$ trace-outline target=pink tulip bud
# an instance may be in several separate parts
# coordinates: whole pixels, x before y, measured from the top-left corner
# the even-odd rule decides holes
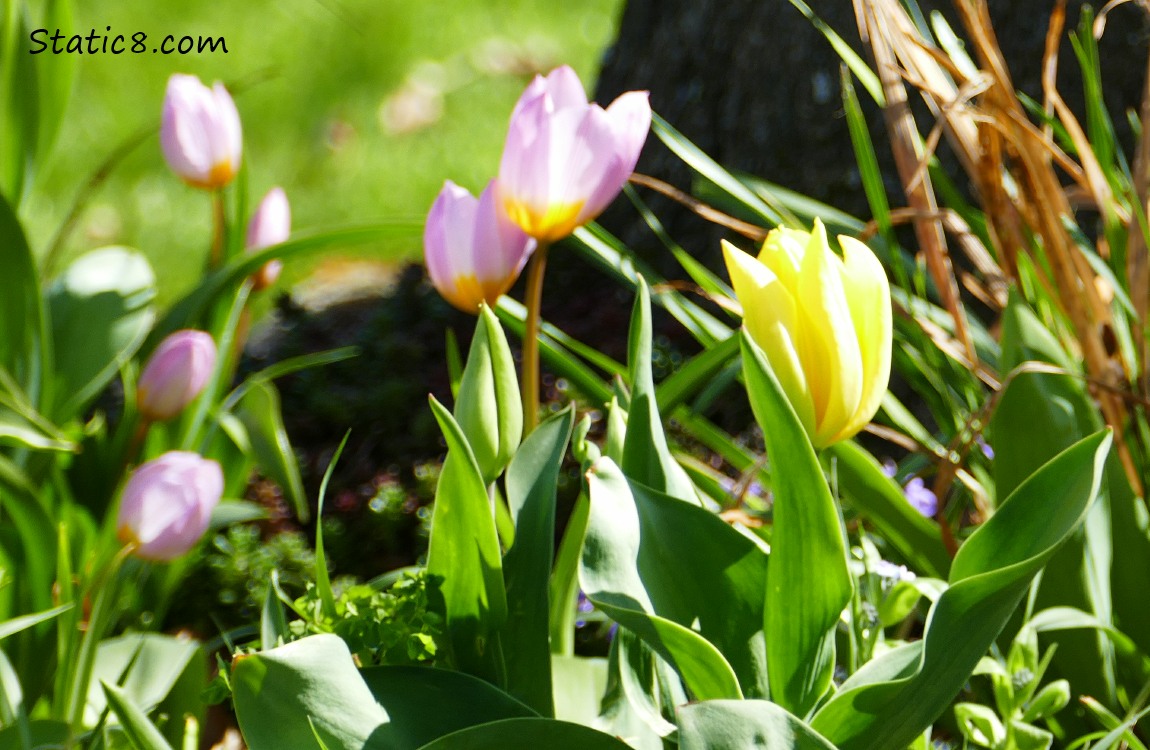
[[[652,122],[647,92],[627,92],[616,99],[606,110],[588,102],[582,85],[573,69],[563,65],[544,78],[538,75],[522,94],[512,114],[498,175],[500,205],[517,225],[541,242],[552,242],[567,236],[576,228],[596,218],[620,192],[635,166]]]
[[[161,342],[146,364],[137,384],[137,406],[144,418],[151,421],[163,421],[178,415],[204,388],[215,366],[217,351],[215,343],[209,334],[195,330],[181,330],[170,335]]]
[[[172,451],[145,463],[135,470],[124,488],[117,523],[117,533],[121,542],[135,545],[134,554],[142,559],[165,562],[187,553],[207,531],[212,511],[220,501],[224,483],[222,470],[217,462],[187,451]]]
[[[217,82],[210,89],[194,76],[174,73],[169,79],[164,100],[161,129],[161,144],[165,158],[173,171],[190,185],[204,189],[218,189],[230,183],[241,165],[242,136],[240,119],[233,100],[221,83]]]
[[[428,214],[424,235],[425,258],[430,278],[441,295],[457,308],[472,315],[477,313],[481,302],[493,305],[514,283],[536,243],[497,209],[494,182],[488,184],[478,200],[465,189],[447,180]]]
[[[282,188],[275,187],[266,194],[249,221],[246,237],[246,248],[251,252],[284,242],[290,235],[291,216],[289,203]],[[268,287],[275,283],[282,269],[282,262],[277,259],[266,262],[252,277],[254,291],[259,291]]]

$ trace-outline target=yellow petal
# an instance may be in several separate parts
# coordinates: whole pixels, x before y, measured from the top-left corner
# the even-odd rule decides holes
[[[722,245],[732,285],[744,311],[744,323],[751,337],[765,353],[779,383],[809,435],[814,435],[815,421],[813,404],[796,345],[795,333],[798,325],[798,314],[794,298],[773,271],[753,257],[723,240]]]
[[[844,253],[841,278],[861,354],[863,390],[859,405],[855,413],[831,442],[849,438],[863,428],[874,416],[888,387],[892,352],[892,316],[889,286],[884,268],[869,247],[854,238],[839,236]]]
[[[859,346],[844,292],[840,260],[828,246],[824,226],[816,219],[800,272],[798,297],[801,332],[799,339],[799,352],[810,389],[817,426],[812,441],[816,447],[828,446],[858,410],[862,392],[862,366]]]
[[[760,261],[775,273],[783,283],[785,287],[793,293],[798,289],[798,280],[802,261],[809,238],[808,233],[783,227],[779,227],[768,233],[758,257]]]
[[[547,206],[545,210],[540,210],[526,202],[512,198],[504,198],[504,210],[507,216],[527,234],[540,242],[553,243],[568,236],[580,225],[579,214],[583,206],[583,201],[566,204],[552,204]]]

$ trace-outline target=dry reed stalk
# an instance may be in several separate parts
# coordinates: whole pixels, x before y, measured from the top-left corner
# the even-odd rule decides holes
[[[856,1],[856,10],[865,27],[861,32],[870,39],[877,70],[886,101],[884,113],[897,169],[910,205],[917,213],[914,223],[915,234],[926,261],[927,269],[939,292],[943,306],[954,321],[955,335],[961,345],[969,363],[978,361],[946,243],[945,235],[940,221],[932,216],[938,213],[938,205],[928,172],[919,168],[923,157],[918,129],[908,103],[906,90],[891,41],[880,25],[877,6],[893,2],[893,0],[875,0],[871,2]]]
[[[986,0],[956,0],[955,6],[968,36],[968,46],[980,72],[973,78],[922,35],[898,0],[854,0],[863,39],[869,42],[887,101],[886,117],[895,159],[931,274],[962,343],[968,345],[963,314],[958,310],[958,287],[944,242],[939,239],[944,228],[940,218],[919,152],[920,139],[907,103],[904,81],[912,83],[939,121],[926,142],[933,151],[940,125],[971,181],[987,217],[989,235],[1001,267],[999,278],[1019,281],[1018,253],[1030,253],[1036,278],[1070,326],[1084,362],[1087,378],[1107,423],[1115,430],[1117,453],[1136,493],[1142,494],[1141,481],[1123,436],[1127,415],[1121,395],[1123,376],[1135,370],[1105,346],[1103,336],[1115,323],[1109,307],[1098,291],[1095,272],[1063,220],[1074,215],[1068,194],[1085,195],[1109,222],[1132,220],[1117,209],[1109,184],[1085,133],[1055,88],[1057,53],[1065,23],[1065,0],[1056,3],[1051,13],[1043,59],[1044,106],[1062,122],[1079,156],[1077,163],[1055,144],[1049,128],[1034,125],[1020,102],[991,24]],[[1136,333],[1140,341],[1150,297],[1150,265],[1143,237],[1128,252],[1133,293],[1139,307]],[[1145,129],[1136,164],[1140,200],[1147,206],[1150,177],[1150,136]],[[984,301],[1001,299],[993,277],[978,259],[973,264],[989,283],[981,288],[974,277],[965,285]],[[973,371],[979,370],[971,346],[965,358]],[[1150,81],[1143,120],[1150,123]],[[952,342],[944,342],[943,350],[954,357]],[[1058,174],[1069,176],[1072,185],[1063,186]]]

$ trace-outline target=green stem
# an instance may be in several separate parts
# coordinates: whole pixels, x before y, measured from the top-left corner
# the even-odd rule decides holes
[[[540,242],[529,262],[525,302],[527,313],[523,338],[521,387],[522,391],[524,439],[536,428],[538,420],[540,380],[539,361],[539,349],[540,313],[543,281],[548,244]]]
[[[223,251],[225,227],[225,212],[222,188],[212,191],[213,221],[213,238],[209,261],[209,270],[214,270],[220,267],[223,261]]]

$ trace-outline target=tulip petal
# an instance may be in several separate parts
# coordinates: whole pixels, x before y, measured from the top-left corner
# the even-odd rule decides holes
[[[859,405],[855,413],[833,440],[846,439],[861,430],[875,415],[886,392],[889,381],[892,346],[892,315],[888,280],[881,264],[868,246],[853,238],[842,236],[838,237],[844,252],[841,279],[861,353],[863,389]]]
[[[842,283],[841,261],[828,246],[824,225],[817,218],[801,265],[798,293],[802,300],[799,310],[802,330],[799,340],[799,353],[808,379],[817,425],[812,441],[816,447],[826,446],[857,412],[862,394],[862,365],[859,347]]]
[[[795,299],[772,270],[750,255],[723,240],[722,244],[725,260],[734,290],[744,309],[744,323],[752,338],[765,353],[776,377],[808,434],[814,435],[816,422],[814,406],[794,336],[799,329],[799,315]]]

